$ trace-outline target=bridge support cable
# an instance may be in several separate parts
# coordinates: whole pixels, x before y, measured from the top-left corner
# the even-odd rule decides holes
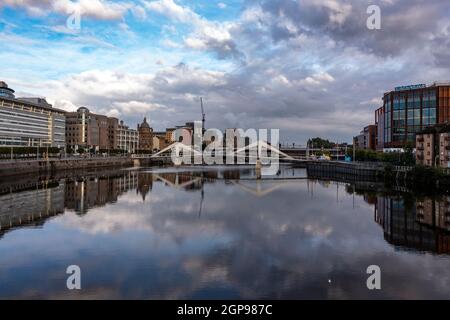
[[[277,148],[274,147],[270,145],[266,142],[262,140],[257,141],[259,142],[255,142],[247,146],[241,148],[230,154],[232,156],[253,148],[257,147],[258,149],[258,157],[260,157],[262,152],[261,152],[263,148],[265,148],[277,154],[282,156],[287,159],[292,160],[294,160],[294,158],[281,151]],[[270,157],[266,157],[264,158],[268,158]]]
[[[179,148],[184,151],[186,151],[190,153],[192,153],[196,156],[200,156],[203,154],[197,150],[196,150],[190,146],[188,146],[180,142],[175,142],[162,150],[151,156],[149,157],[151,158],[155,158],[168,151],[171,150],[178,148]]]

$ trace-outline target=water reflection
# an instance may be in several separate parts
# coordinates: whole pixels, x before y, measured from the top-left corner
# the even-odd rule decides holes
[[[11,193],[0,195],[0,239],[6,231],[19,227],[30,226],[42,226],[48,218],[64,213],[65,185],[63,181],[60,183],[51,183],[47,181],[44,183],[34,183],[23,186],[24,190],[20,192]]]
[[[421,251],[428,251],[440,254],[446,254],[450,253],[450,235],[449,231],[450,223],[450,204],[447,197],[434,199],[430,198],[425,198],[413,199],[409,196],[380,196],[376,202],[375,211],[375,220],[383,228],[386,241],[393,245],[402,247],[406,249]]]
[[[357,185],[308,179],[304,169],[284,167],[275,178],[258,181],[252,168],[231,169],[224,168],[200,168],[115,171],[11,182],[0,187],[0,285],[0,298],[147,298],[151,299],[202,298],[296,298],[449,298],[450,294],[445,284],[450,284],[449,251],[448,199],[440,197],[415,197],[407,193],[388,193],[379,185]],[[83,291],[69,292],[65,287],[65,268],[71,264],[79,264],[83,271]],[[365,269],[372,264],[380,265],[383,272],[383,290],[378,292],[367,291]]]
[[[256,173],[250,168],[236,170],[224,168],[220,169],[205,169],[199,170],[182,169],[175,172],[171,169],[161,169],[156,172],[138,171],[126,171],[119,173],[112,171],[108,171],[82,176],[70,177],[62,179],[47,177],[40,179],[34,178],[17,181],[9,181],[0,188],[0,236],[12,228],[32,226],[37,227],[42,225],[46,219],[64,213],[65,209],[73,210],[79,215],[85,215],[90,209],[116,203],[121,196],[131,190],[135,190],[142,198],[144,202],[151,192],[155,183],[160,183],[175,190],[194,191],[203,190],[204,184],[213,183],[220,181],[238,186],[243,190],[258,196],[263,196],[270,193],[284,184],[283,178],[287,176],[300,178],[298,174],[301,170],[294,168],[286,169],[278,173],[279,182],[265,190],[261,190],[263,183],[255,181]],[[255,186],[249,187],[238,180],[244,179],[254,182]]]

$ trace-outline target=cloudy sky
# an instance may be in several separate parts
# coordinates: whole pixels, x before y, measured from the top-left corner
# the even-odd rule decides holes
[[[18,96],[45,96],[56,107],[71,111],[83,105],[94,111],[118,117],[133,127],[147,115],[156,131],[192,120],[200,120],[199,96],[205,97],[208,127],[279,128],[282,142],[304,143],[310,136],[320,136],[340,141],[348,141],[364,126],[374,121],[374,111],[380,104],[382,94],[396,86],[450,80],[450,2],[445,0],[290,0],[116,0],[0,0],[0,78],[16,90]],[[366,26],[368,6],[373,4],[381,7],[381,30],[369,30]],[[76,25],[75,13],[80,13],[80,30]]]

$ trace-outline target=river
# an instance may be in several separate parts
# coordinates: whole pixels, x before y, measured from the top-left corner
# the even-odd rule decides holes
[[[404,191],[388,191],[379,186],[369,184],[365,186],[308,178],[305,169],[283,166],[277,176],[258,179],[252,167],[219,167],[122,169],[82,174],[61,178],[22,178],[0,184],[0,299],[299,299],[421,299],[450,298],[450,197],[419,197]],[[65,270],[73,264],[81,269],[81,290],[69,290],[66,285],[68,275]],[[374,265],[381,269],[381,290],[369,290],[367,286],[367,268]]]

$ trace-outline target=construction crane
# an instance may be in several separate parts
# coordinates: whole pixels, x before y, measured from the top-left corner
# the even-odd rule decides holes
[[[202,134],[204,134],[205,130],[205,115],[203,103],[203,99],[204,98],[200,97],[201,106],[202,118]]]

